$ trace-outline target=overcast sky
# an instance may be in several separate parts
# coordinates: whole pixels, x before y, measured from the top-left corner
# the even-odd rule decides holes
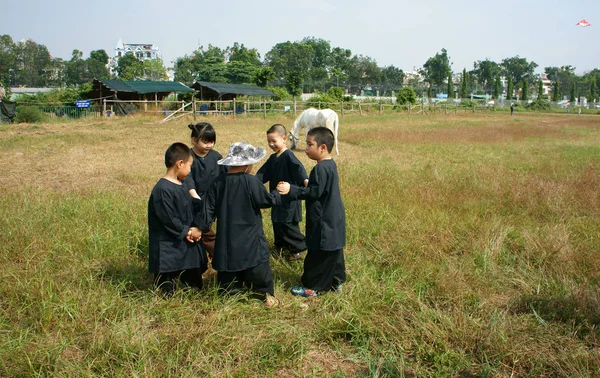
[[[332,47],[341,47],[372,58],[381,66],[393,65],[406,71],[418,68],[443,48],[448,51],[454,73],[473,68],[473,61],[488,59],[498,62],[517,55],[536,62],[540,67],[570,65],[575,66],[578,74],[600,67],[600,0],[517,0],[487,1],[447,0],[301,0],[297,1],[271,0],[235,1],[167,0],[76,1],[56,0],[3,1],[1,34],[8,34],[16,41],[31,39],[47,47],[52,56],[69,60],[73,49],[82,50],[86,59],[92,50],[104,49],[112,57],[118,39],[126,43],[155,43],[160,49],[166,67],[171,67],[175,59],[191,53],[201,45],[224,48],[236,42],[258,50],[262,58],[277,43],[312,37],[328,40]],[[574,25],[584,18],[593,25],[585,28]]]

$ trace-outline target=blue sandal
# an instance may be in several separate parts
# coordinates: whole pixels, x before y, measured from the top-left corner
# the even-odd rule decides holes
[[[306,288],[302,286],[295,286],[291,288],[291,294],[295,296],[309,297],[313,297],[317,296],[317,292],[311,289]]]

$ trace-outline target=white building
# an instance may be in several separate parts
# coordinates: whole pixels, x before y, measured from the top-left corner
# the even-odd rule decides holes
[[[114,50],[114,55],[109,61],[109,68],[112,74],[114,74],[117,63],[120,57],[124,56],[129,53],[133,54],[137,59],[142,61],[146,60],[157,59],[161,59],[161,55],[158,46],[151,44],[128,44],[124,43],[120,38]]]

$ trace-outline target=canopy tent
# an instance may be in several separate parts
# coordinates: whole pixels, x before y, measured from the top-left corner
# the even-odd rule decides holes
[[[100,80],[94,79],[92,93],[92,98],[111,98],[121,100],[155,100],[159,101],[163,99],[173,92],[178,93],[192,93],[194,90],[178,82],[166,81],[132,81],[110,80]]]
[[[195,89],[198,95],[201,100],[231,100],[235,98],[239,95],[262,97],[275,97],[274,93],[265,89],[256,86],[241,84],[233,84],[215,83],[199,81],[191,85],[191,88]]]

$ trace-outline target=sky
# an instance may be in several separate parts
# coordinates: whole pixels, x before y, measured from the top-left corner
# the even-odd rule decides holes
[[[192,54],[198,47],[211,45],[224,48],[236,42],[258,50],[262,58],[277,43],[312,37],[329,41],[332,47],[350,49],[353,55],[370,56],[380,67],[393,66],[408,71],[419,68],[443,48],[447,49],[454,73],[472,69],[475,61],[488,59],[500,63],[503,59],[518,56],[537,63],[539,67],[535,72],[542,73],[544,67],[570,65],[576,67],[576,73],[580,75],[600,66],[600,0],[513,0],[493,1],[441,0],[308,0],[290,1],[280,0],[224,1],[184,0],[122,0],[118,2],[46,0],[13,1],[3,2],[1,34],[9,34],[15,42],[26,39],[45,45],[52,56],[69,60],[74,49],[82,50],[86,59],[93,50],[103,49],[112,57],[119,38],[125,43],[153,43],[159,47],[166,67],[172,67],[176,58]],[[584,28],[574,25],[584,18],[593,26]]]

